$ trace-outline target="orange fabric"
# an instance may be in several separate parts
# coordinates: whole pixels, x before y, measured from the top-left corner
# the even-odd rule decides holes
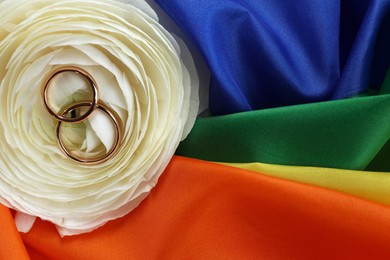
[[[60,238],[52,224],[38,220],[30,233],[21,235],[32,259],[167,259],[178,258],[211,259],[283,259],[287,258],[306,259],[332,258],[367,259],[390,258],[390,208],[382,205],[333,191],[267,176],[245,170],[217,164],[180,157],[175,157],[161,178],[157,186],[140,206],[125,217],[111,222],[92,233],[71,237]],[[9,217],[2,230],[2,246],[9,244],[5,241],[4,228],[11,238],[19,236],[11,228]]]
[[[1,227],[0,234],[0,259],[11,259],[20,260],[29,259],[29,257],[18,232],[14,224],[13,217],[10,210],[0,204],[0,223]]]

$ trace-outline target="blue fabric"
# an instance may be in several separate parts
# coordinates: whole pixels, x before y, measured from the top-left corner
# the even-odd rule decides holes
[[[237,112],[350,97],[365,92],[368,88],[379,89],[390,63],[390,0],[207,0],[155,0],[191,38],[202,52],[211,69],[213,76],[210,88],[210,109],[212,114],[227,114]]]

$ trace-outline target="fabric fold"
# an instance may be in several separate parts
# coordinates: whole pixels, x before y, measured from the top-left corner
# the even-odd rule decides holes
[[[168,1],[156,0],[162,7],[194,41],[205,56],[213,75],[210,90],[210,108],[213,115],[228,114],[259,109],[339,99],[353,96],[364,92],[369,88],[378,89],[390,64],[390,54],[389,50],[390,40],[390,4],[390,0],[334,1],[289,0],[282,1],[264,0],[259,1],[243,0],[206,0],[190,1],[174,0]]]
[[[10,210],[4,206],[0,204],[0,230],[1,228],[0,237],[0,259],[9,259],[26,260],[30,259],[29,255],[15,225],[13,217]]]
[[[390,206],[390,173],[386,172],[355,171],[330,168],[310,167],[289,166],[258,163],[223,163],[227,165],[256,172],[267,175],[306,184],[325,188],[341,192],[375,202]]]
[[[60,239],[53,225],[47,222],[38,221],[30,233],[21,235],[27,247],[49,258],[62,259],[121,259],[192,258],[213,259],[217,258],[243,259],[311,259],[315,258],[332,259],[348,258],[361,259],[385,259],[390,257],[390,249],[387,244],[390,239],[390,211],[388,207],[330,190],[293,182],[223,165],[180,157],[175,157],[160,179],[159,184],[139,207],[122,219],[113,221],[92,233]]]
[[[372,161],[389,139],[390,135],[390,125],[388,119],[390,115],[390,94],[369,96],[333,101],[269,109],[198,119],[190,135],[179,147],[176,154],[210,161],[229,162],[257,162],[286,165],[323,167],[362,170]],[[370,165],[370,170],[374,171],[377,169],[390,171],[390,165],[382,162],[379,166]]]

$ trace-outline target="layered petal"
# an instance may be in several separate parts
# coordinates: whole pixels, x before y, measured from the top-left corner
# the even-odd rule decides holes
[[[154,186],[173,154],[180,140],[186,136],[194,123],[198,107],[197,95],[198,81],[191,57],[185,49],[185,61],[181,57],[181,45],[158,22],[156,13],[143,1],[77,0],[58,1],[54,0],[21,0],[0,2],[0,98],[0,141],[0,201],[4,204],[26,214],[48,220],[56,224],[62,235],[76,234],[95,229],[108,221],[122,216],[136,207]],[[89,72],[97,81],[101,99],[118,114],[123,126],[123,140],[116,156],[101,164],[84,166],[66,158],[57,147],[54,128],[56,123],[45,110],[41,97],[41,86],[46,74],[56,68],[68,65],[77,66]],[[85,140],[81,147],[87,151],[92,151],[100,141],[107,148],[112,140],[112,128],[106,121],[92,116],[84,130]],[[77,96],[79,89],[68,83],[56,93],[57,99]]]

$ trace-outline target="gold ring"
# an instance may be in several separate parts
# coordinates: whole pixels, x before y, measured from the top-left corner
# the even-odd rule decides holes
[[[64,66],[66,67],[61,67],[53,71],[46,76],[44,82],[42,86],[42,95],[44,106],[49,113],[59,121],[63,122],[72,123],[77,123],[82,121],[92,114],[94,110],[98,107],[99,100],[98,95],[98,89],[97,84],[93,77],[85,70],[75,66]],[[83,114],[78,117],[66,117],[67,113],[58,113],[52,110],[52,109],[49,105],[48,88],[49,90],[50,83],[54,77],[65,72],[73,72],[79,74],[89,82],[92,92],[92,99],[90,108]]]
[[[84,158],[78,157],[71,153],[65,146],[62,141],[61,136],[61,126],[64,121],[58,120],[56,128],[56,135],[58,144],[63,152],[67,157],[76,161],[83,164],[94,165],[102,163],[109,159],[117,152],[123,136],[122,131],[121,122],[116,112],[111,109],[102,102],[97,103],[97,109],[99,109],[108,115],[112,121],[114,125],[115,129],[115,140],[113,145],[111,149],[104,155],[100,157],[96,158]],[[68,114],[80,107],[87,107],[91,106],[92,108],[93,103],[89,101],[82,101],[71,106],[64,111],[62,115],[64,118]]]

